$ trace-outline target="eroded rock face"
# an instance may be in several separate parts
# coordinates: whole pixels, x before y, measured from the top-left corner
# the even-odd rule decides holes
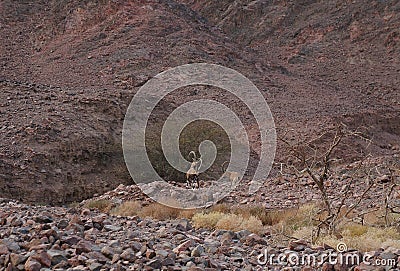
[[[144,219],[137,217],[117,217],[99,213],[91,210],[77,210],[40,206],[30,206],[11,201],[0,203],[0,218],[5,217],[10,218],[8,223],[0,226],[0,270],[32,270],[71,270],[148,270],[173,268],[173,270],[261,270],[266,267],[287,270],[291,267],[281,263],[263,263],[263,259],[260,255],[268,249],[269,253],[288,255],[295,253],[313,255],[317,258],[326,253],[334,252],[333,248],[314,248],[307,241],[299,240],[275,247],[271,245],[269,235],[258,235],[245,231],[235,232],[223,230],[210,231],[203,229],[194,229],[188,221],[175,220],[157,221],[148,218]],[[370,265],[353,263],[348,265],[325,263],[319,267],[311,266],[301,266],[299,270],[356,270],[373,270]],[[370,252],[372,259],[398,259],[400,255],[400,250],[388,247],[386,250]],[[86,225],[84,229],[69,228],[60,229],[56,226],[61,220]],[[110,231],[104,228],[100,230],[94,228],[94,221],[98,221],[99,216],[103,218],[108,224],[117,227]],[[36,222],[31,217],[44,216],[53,218],[47,223],[42,225],[43,220]],[[22,225],[10,223],[16,218],[21,219]],[[133,230],[138,231],[138,235],[129,234]],[[48,238],[49,229],[55,233]],[[186,227],[176,228],[183,223]],[[354,250],[346,253],[360,253]],[[79,211],[80,215],[71,214]],[[24,227],[24,231],[19,230]]]

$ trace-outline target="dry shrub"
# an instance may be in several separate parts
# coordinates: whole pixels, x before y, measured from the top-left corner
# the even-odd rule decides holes
[[[110,213],[114,215],[127,216],[133,216],[138,215],[142,207],[142,205],[137,201],[127,201],[118,206],[110,211]]]
[[[317,216],[318,209],[315,205],[309,204],[307,204],[302,206],[297,209],[291,209],[283,212],[282,217],[281,223],[285,223],[290,229],[295,230],[296,230],[302,227],[312,226],[316,223],[312,220]]]
[[[184,209],[186,210],[181,210],[179,213],[178,217],[181,218],[190,219],[188,220],[192,219],[192,217],[199,211],[195,209]]]
[[[219,220],[224,216],[224,214],[220,212],[212,212],[208,213],[196,213],[192,218],[193,225],[197,228],[203,228],[210,229],[214,229]]]
[[[272,213],[274,212],[267,211],[263,206],[259,205],[247,205],[245,206],[237,206],[233,208],[233,213],[243,216],[246,219],[252,217],[252,216],[256,218],[261,221],[263,225],[271,225],[275,222],[274,221]]]
[[[318,243],[325,243],[335,248],[339,242],[344,242],[348,248],[352,248],[357,249],[363,252],[370,251],[375,251],[379,249],[379,248],[392,247],[400,249],[400,233],[395,228],[391,227],[385,228],[369,227],[365,227],[366,229],[365,233],[360,235],[352,236],[351,230],[345,229],[343,232],[343,238],[339,239],[333,236],[326,236],[321,238]],[[348,232],[351,235],[347,235]]]
[[[219,220],[215,226],[215,227],[219,229],[223,229],[227,230],[236,231],[240,229],[240,225],[241,225],[243,221],[243,217],[239,215],[233,214],[224,214]]]
[[[113,203],[109,200],[91,200],[85,204],[85,207],[91,209],[97,209],[101,212],[109,212],[111,209],[113,205]]]
[[[244,219],[241,224],[240,227],[240,229],[246,229],[250,231],[258,234],[262,233],[264,229],[262,221],[258,218],[254,216],[250,216],[250,217]]]
[[[347,225],[342,231],[344,235],[351,237],[356,237],[364,235],[368,230],[368,227],[363,225],[357,224],[352,223],[351,225]]]
[[[245,219],[243,216],[231,213],[226,214],[221,212],[212,212],[208,213],[196,213],[192,218],[193,223],[196,228],[219,229],[229,230],[233,231],[237,231],[246,229],[252,232],[256,233],[260,233],[264,230],[261,220],[254,216],[247,216]]]
[[[218,212],[223,213],[227,214],[225,213],[230,213],[231,211],[231,206],[230,206],[226,204],[218,204],[211,206],[208,210],[208,212]]]
[[[161,220],[174,219],[178,218],[180,213],[180,209],[174,208],[158,203],[151,203],[151,204],[142,208],[138,213],[139,216],[144,217],[151,217],[155,219]]]

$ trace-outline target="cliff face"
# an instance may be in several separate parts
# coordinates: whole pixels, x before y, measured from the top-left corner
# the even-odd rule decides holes
[[[123,161],[121,147],[121,129],[126,108],[137,89],[153,76],[168,68],[195,62],[218,63],[235,69],[249,77],[260,89],[270,105],[279,127],[296,127],[306,134],[318,130],[331,120],[339,117],[351,125],[367,124],[378,143],[374,150],[377,155],[392,153],[400,135],[399,120],[399,49],[399,5],[398,1],[360,2],[307,1],[301,2],[245,1],[206,1],[178,3],[172,0],[150,1],[0,1],[0,70],[0,121],[0,196],[21,199],[25,201],[57,204],[79,200],[110,189],[118,184],[131,182]],[[166,103],[182,103],[188,97],[171,97]],[[205,97],[212,94],[199,93]]]

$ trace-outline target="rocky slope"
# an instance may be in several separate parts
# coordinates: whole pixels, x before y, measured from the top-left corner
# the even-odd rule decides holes
[[[0,65],[0,120],[0,195],[29,202],[59,204],[76,201],[111,189],[121,183],[131,183],[130,178],[125,168],[120,144],[122,123],[127,106],[137,89],[154,75],[168,68],[187,63],[199,62],[218,63],[235,69],[247,76],[257,85],[270,105],[278,126],[297,128],[300,134],[312,134],[338,118],[353,126],[368,126],[370,135],[375,141],[371,151],[376,155],[392,155],[398,151],[399,129],[398,64],[398,3],[394,1],[339,3],[335,6],[330,2],[278,3],[261,1],[245,2],[207,1],[181,4],[171,0],[153,1],[17,1],[0,1],[0,48],[1,52]],[[180,93],[166,100],[167,106],[174,107],[187,100],[187,93]],[[205,90],[191,98],[210,97],[214,96]],[[228,105],[235,106],[234,100],[226,99]],[[256,138],[251,128],[249,124],[250,137]]]
[[[352,270],[398,270],[396,266],[399,262],[400,250],[388,247],[384,250],[368,252],[369,258],[367,263],[343,262],[343,264],[322,262],[313,266],[292,263],[288,258],[278,263],[276,258],[273,263],[265,265],[259,255],[268,250],[269,255],[289,255],[295,253],[299,255],[314,255],[320,262],[324,254],[335,253],[335,249],[330,247],[314,247],[302,240],[285,243],[279,246],[271,246],[269,233],[258,235],[245,230],[237,232],[221,230],[211,231],[203,229],[194,229],[188,221],[183,219],[178,220],[158,221],[137,217],[119,217],[111,216],[87,209],[38,206],[34,207],[8,200],[1,200],[0,207],[0,270],[25,270],[29,271],[64,270],[180,270],[200,271],[225,270],[282,270]],[[384,259],[395,259],[392,264],[383,267],[369,264]],[[358,251],[348,250],[345,255],[356,255]]]

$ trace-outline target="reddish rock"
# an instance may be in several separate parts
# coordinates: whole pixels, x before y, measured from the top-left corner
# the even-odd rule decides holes
[[[24,266],[26,271],[40,271],[41,267],[41,264],[35,260],[31,258],[29,258],[26,262]]]
[[[51,265],[51,259],[48,253],[47,253],[43,251],[41,252],[33,255],[32,258],[33,259],[37,261],[42,265],[46,267],[50,267]]]
[[[193,245],[193,241],[190,239],[182,243],[175,248],[173,250],[174,253],[178,254],[183,251],[185,251],[190,248],[189,247]]]
[[[7,255],[9,252],[8,248],[6,248],[8,247],[4,245],[0,245],[0,255]]]

